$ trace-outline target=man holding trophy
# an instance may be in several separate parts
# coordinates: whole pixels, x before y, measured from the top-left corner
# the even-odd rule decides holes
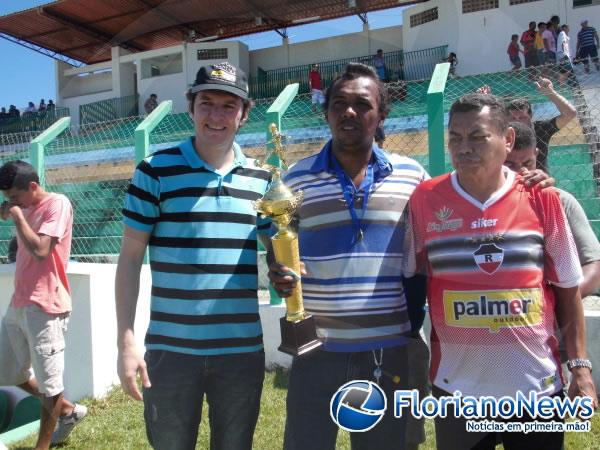
[[[376,128],[381,126],[389,111],[387,92],[373,68],[352,62],[327,91],[324,107],[332,138],[318,154],[299,161],[285,175],[283,181],[294,192],[302,191],[304,198],[296,213],[300,259],[305,265],[301,286],[305,309],[313,317],[316,333],[324,345],[306,350],[293,359],[287,398],[287,415],[284,448],[290,450],[311,448],[334,449],[338,428],[329,417],[329,402],[338,388],[349,380],[360,379],[374,380],[384,389],[390,406],[394,390],[406,388],[408,368],[406,345],[411,337],[411,327],[400,273],[405,230],[405,207],[412,192],[428,175],[416,161],[399,155],[386,153],[373,144]],[[393,419],[393,408],[388,408],[384,419],[369,432],[351,434],[352,449],[404,449],[405,419]],[[293,295],[300,275],[283,264],[271,263],[269,273],[270,280],[283,298]]]

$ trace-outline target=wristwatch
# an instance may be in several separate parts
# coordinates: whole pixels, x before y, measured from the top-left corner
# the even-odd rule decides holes
[[[592,370],[592,362],[588,359],[577,358],[575,359],[568,360],[566,364],[569,371],[571,371],[575,368],[580,367],[584,367],[589,368],[591,372]]]

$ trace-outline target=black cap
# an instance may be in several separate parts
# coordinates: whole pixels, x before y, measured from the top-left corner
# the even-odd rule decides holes
[[[197,73],[195,81],[191,88],[191,93],[196,93],[205,90],[221,90],[238,96],[245,100],[248,99],[248,84],[246,75],[242,70],[227,62],[224,62],[212,65],[202,66]]]

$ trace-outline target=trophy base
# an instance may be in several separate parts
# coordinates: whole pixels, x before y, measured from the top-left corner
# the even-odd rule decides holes
[[[313,316],[310,315],[305,318],[296,322],[289,322],[284,316],[280,320],[280,325],[282,342],[278,349],[281,352],[294,356],[300,356],[322,346],[322,342],[316,337],[316,328]]]

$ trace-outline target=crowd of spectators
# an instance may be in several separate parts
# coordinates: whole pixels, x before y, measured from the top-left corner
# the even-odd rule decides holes
[[[41,99],[39,104],[37,107],[32,101],[28,102],[28,106],[21,111],[16,106],[11,104],[7,111],[5,107],[0,107],[0,127],[17,123],[21,121],[46,117],[48,113],[55,112],[56,106],[51,98],[46,104],[45,99]]]
[[[560,17],[555,15],[547,22],[539,22],[531,21],[528,28],[521,35],[513,34],[509,43],[507,51],[513,70],[517,70],[522,67],[521,54],[523,54],[525,68],[559,63],[562,69],[560,73],[567,74],[572,71],[572,64],[584,63],[585,72],[589,73],[589,57],[600,72],[600,64],[598,58],[598,48],[600,44],[596,30],[588,24],[588,20],[581,20],[581,29],[577,35],[577,40],[574,54],[572,49],[569,24],[560,24]]]

